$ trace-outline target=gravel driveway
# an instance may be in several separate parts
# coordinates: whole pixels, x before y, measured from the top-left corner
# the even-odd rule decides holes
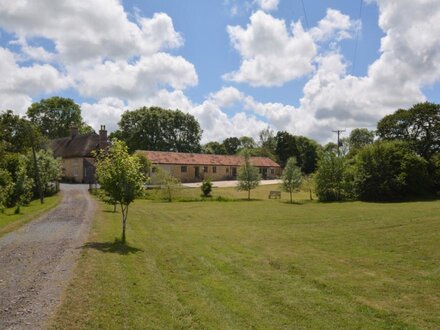
[[[48,213],[0,239],[0,329],[42,329],[57,305],[72,273],[73,268],[88,234],[91,221],[95,208],[95,204],[88,194],[87,186],[79,185],[62,185],[61,189],[63,197],[59,205]]]

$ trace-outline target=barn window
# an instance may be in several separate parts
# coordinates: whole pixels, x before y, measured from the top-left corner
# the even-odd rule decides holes
[[[208,166],[204,166],[204,173],[208,173]]]
[[[212,168],[212,172],[215,173],[216,173],[216,166],[213,166]]]
[[[271,174],[273,175],[275,173],[274,169],[271,169]]]
[[[187,166],[181,166],[181,171],[182,173],[186,173],[187,171]]]

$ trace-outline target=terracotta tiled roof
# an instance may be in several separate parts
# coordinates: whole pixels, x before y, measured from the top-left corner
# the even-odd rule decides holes
[[[165,152],[159,151],[144,151],[140,150],[136,152],[144,155],[154,164],[168,164],[191,165],[206,165],[229,166],[241,166],[244,160],[242,156],[226,155],[200,154],[192,153]],[[267,157],[251,157],[251,162],[254,166],[261,167],[281,167],[275,162]]]
[[[92,157],[92,151],[97,150],[99,146],[99,136],[95,133],[89,133],[91,134],[77,135],[73,137],[67,137],[63,138],[55,139],[51,141],[51,147],[56,157],[68,158],[79,157]]]

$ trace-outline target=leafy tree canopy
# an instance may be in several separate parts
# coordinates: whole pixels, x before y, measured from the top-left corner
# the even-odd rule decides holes
[[[377,125],[377,135],[383,140],[400,140],[408,142],[412,149],[425,159],[429,161],[435,153],[440,152],[440,104],[436,104],[425,102],[416,104],[408,110],[400,109],[394,113],[383,118]]]
[[[223,144],[220,143],[215,141],[210,141],[212,142],[209,142],[202,147],[202,152],[206,154],[219,154],[217,155],[227,154],[227,152]]]
[[[79,130],[80,133],[87,133],[93,131],[91,127],[84,123],[81,115],[81,111],[79,105],[75,103],[72,99],[55,96],[47,99],[43,99],[39,102],[35,102],[28,108],[27,113],[28,118],[38,127],[42,134],[51,139],[69,136],[71,125],[75,125]]]
[[[427,193],[430,187],[430,180],[427,170],[427,161],[408,148],[408,145],[400,141],[380,141],[361,149],[356,157],[355,183],[358,196],[361,200],[374,201],[378,200],[382,201],[397,200],[409,197],[419,196]]]
[[[239,149],[241,145],[241,142],[239,138],[235,137],[229,137],[224,140],[223,143],[222,143],[225,149],[227,154],[231,155],[235,155]]]
[[[237,190],[246,191],[248,192],[248,200],[250,200],[250,191],[258,186],[261,180],[261,176],[260,176],[258,168],[251,165],[250,158],[250,153],[246,148],[241,152],[244,157],[244,164],[239,168],[237,177],[238,181],[237,186]]]
[[[42,146],[45,142],[44,137],[39,132],[37,128],[32,123],[18,115],[14,114],[12,110],[8,110],[0,113],[0,140],[2,152],[13,152],[24,153],[27,149],[31,147],[32,143]]]
[[[302,174],[300,168],[297,166],[295,157],[290,157],[287,162],[282,174],[282,187],[284,191],[289,192],[290,196],[290,202],[293,203],[292,195],[295,189],[299,188],[301,186],[302,178]]]
[[[348,143],[350,152],[352,154],[356,152],[365,146],[372,144],[374,141],[374,132],[369,130],[365,128],[357,128],[352,130],[348,139]]]
[[[119,129],[111,135],[125,142],[131,152],[137,150],[175,151],[178,152],[200,152],[201,148],[200,143],[202,131],[198,122],[192,115],[186,114],[179,110],[168,110],[157,107],[144,107],[133,111],[128,111],[123,114],[119,123]]]
[[[303,173],[308,174],[314,172],[316,169],[319,156],[320,148],[319,144],[308,138],[301,136],[295,136],[285,131],[277,132],[276,138],[275,136],[276,146],[275,151],[281,166],[285,166],[289,157],[295,157],[298,165]]]
[[[96,170],[97,180],[101,187],[112,200],[120,205],[122,213],[122,243],[126,242],[126,224],[129,206],[135,199],[141,195],[146,178],[142,172],[142,165],[138,156],[130,156],[128,149],[124,142],[115,139],[109,149],[107,154],[102,154],[97,157]]]
[[[334,151],[327,151],[323,153],[319,162],[319,167],[315,177],[316,193],[320,201],[340,201],[346,199],[346,194],[344,182],[344,177],[346,164],[343,158],[338,156]]]

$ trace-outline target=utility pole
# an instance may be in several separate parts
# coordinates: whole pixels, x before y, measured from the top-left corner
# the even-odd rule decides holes
[[[334,130],[331,132],[337,133],[337,144],[338,158],[340,155],[340,145],[341,147],[340,138],[340,133],[342,133],[346,131],[345,129],[343,130],[342,130],[336,129],[338,130]]]

